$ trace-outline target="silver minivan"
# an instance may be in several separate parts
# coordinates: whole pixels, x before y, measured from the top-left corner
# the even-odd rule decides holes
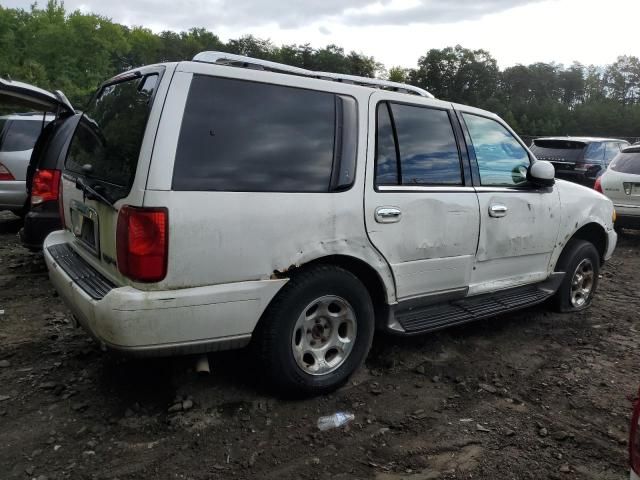
[[[420,88],[374,79],[312,71],[216,52],[203,52],[190,61],[149,66],[124,73],[103,84],[87,108],[71,140],[61,181],[61,207],[65,229],[48,235],[43,248],[52,283],[80,323],[105,348],[138,355],[194,354],[251,345],[266,378],[281,391],[311,394],[325,393],[343,384],[366,358],[375,330],[411,336],[551,300],[560,311],[578,311],[589,305],[596,290],[600,265],[612,255],[616,242],[612,203],[596,191],[555,179],[552,164],[537,160],[503,120],[489,112],[436,99]]]

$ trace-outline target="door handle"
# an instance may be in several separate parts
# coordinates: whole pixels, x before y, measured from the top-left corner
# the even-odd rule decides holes
[[[375,211],[375,216],[376,222],[381,223],[395,223],[400,221],[402,214],[401,210],[396,207],[377,207]]]
[[[505,205],[499,204],[492,204],[489,208],[489,216],[496,218],[498,218],[503,217],[507,215],[508,209]]]

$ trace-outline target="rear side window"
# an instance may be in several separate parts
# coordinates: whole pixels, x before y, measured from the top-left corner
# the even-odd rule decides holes
[[[432,108],[391,103],[383,103],[378,106],[377,148],[376,161],[376,185],[462,185],[462,174],[459,153],[452,125],[447,111]]]
[[[600,163],[604,162],[605,154],[605,144],[601,142],[596,142],[588,145],[584,155],[585,162]]]
[[[640,175],[640,151],[636,152],[628,153],[620,153],[611,163],[609,167],[612,170],[617,172],[638,175]]]
[[[343,102],[340,96],[330,93],[284,86],[200,75],[194,75],[186,104],[177,148],[173,177],[173,190],[249,191],[308,192],[328,192],[331,186],[332,170],[341,161],[349,166],[345,174],[334,178],[347,178],[347,182],[353,181],[356,141],[344,141],[346,136],[355,134],[355,101]],[[354,114],[346,116],[342,115],[345,109]],[[347,125],[342,125],[342,120],[348,117]]]
[[[0,119],[0,152],[10,152],[32,150],[42,130],[43,125],[42,118],[25,120],[19,119],[8,120]]]

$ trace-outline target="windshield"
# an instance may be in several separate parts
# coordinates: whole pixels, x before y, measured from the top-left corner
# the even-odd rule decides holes
[[[99,181],[113,201],[125,197],[129,192],[135,175],[140,149],[143,139],[151,103],[158,80],[158,73],[105,86],[91,102],[80,121],[73,138],[65,165],[66,169],[84,176],[88,179]]]

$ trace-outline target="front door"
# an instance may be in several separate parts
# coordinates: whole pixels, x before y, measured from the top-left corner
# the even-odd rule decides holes
[[[396,297],[401,300],[439,293],[465,296],[475,257],[479,231],[479,214],[477,196],[472,186],[466,150],[461,141],[461,130],[449,105],[435,100],[421,99],[410,105],[406,103],[406,95],[398,95],[396,103],[392,93],[376,93],[371,96],[369,130],[370,134],[365,202],[365,215],[367,232],[372,242],[390,264],[396,283]]]
[[[540,188],[527,181],[527,173],[531,160],[528,152],[510,131],[496,119],[465,112],[459,115],[466,130],[472,164],[476,178],[476,187],[480,210],[480,232],[476,260],[472,273],[469,294],[473,295],[544,280],[548,277],[550,258],[557,240],[560,218],[560,202],[557,187]]]

